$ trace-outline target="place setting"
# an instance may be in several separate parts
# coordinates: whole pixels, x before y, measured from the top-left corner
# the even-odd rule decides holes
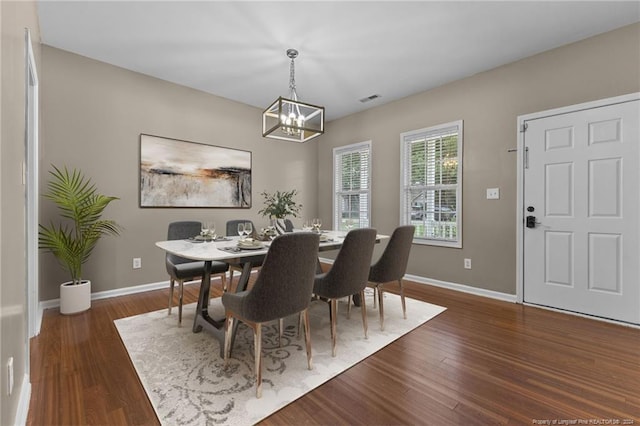
[[[216,233],[216,227],[215,222],[205,220],[201,222],[201,230],[200,234],[193,236],[188,238],[187,241],[194,243],[200,243],[220,241],[232,241],[228,238],[223,236],[218,236]]]
[[[235,253],[245,251],[253,251],[268,248],[268,244],[252,237],[249,236],[254,234],[253,226],[251,222],[246,222],[237,224],[237,231],[239,236],[236,245],[231,246],[217,247],[221,250]],[[227,238],[223,240],[215,240],[218,241],[233,241],[231,238]]]

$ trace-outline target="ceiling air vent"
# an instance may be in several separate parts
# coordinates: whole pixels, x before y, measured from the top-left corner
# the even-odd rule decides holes
[[[359,100],[361,103],[366,103],[381,97],[381,95],[375,94],[362,98]]]

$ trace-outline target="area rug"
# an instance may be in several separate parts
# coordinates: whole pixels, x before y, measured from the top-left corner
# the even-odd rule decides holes
[[[308,370],[303,336],[298,338],[297,316],[286,320],[282,348],[278,344],[277,322],[263,327],[263,397],[257,400],[255,396],[255,385],[252,329],[240,324],[228,368],[220,357],[218,342],[208,332],[192,333],[191,328],[196,304],[184,306],[183,327],[178,327],[176,314],[167,317],[166,309],[114,321],[138,375],[161,423],[165,425],[251,425],[261,420],[354,365],[444,311],[442,307],[407,298],[407,320],[403,319],[399,296],[385,292],[385,331],[379,329],[378,309],[373,309],[371,296],[367,298],[369,338],[364,338],[360,308],[352,308],[350,319],[346,315],[346,303],[339,303],[337,357],[331,357],[331,347],[328,305],[321,301],[312,302],[310,310],[310,325],[312,336],[313,370]],[[212,299],[210,312],[221,314],[223,308],[218,299]]]

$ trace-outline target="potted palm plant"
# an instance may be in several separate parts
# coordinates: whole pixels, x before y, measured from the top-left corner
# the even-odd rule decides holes
[[[59,210],[62,220],[57,225],[52,222],[47,226],[39,224],[39,248],[52,253],[63,267],[70,273],[71,281],[63,283],[60,288],[60,313],[71,314],[88,310],[91,305],[91,282],[82,278],[82,266],[87,261],[100,238],[105,235],[119,235],[120,226],[112,220],[101,219],[103,211],[111,201],[119,198],[99,194],[94,184],[77,169],[69,171],[66,167],[62,170],[54,166],[50,173],[51,179],[43,196],[55,203]]]
[[[265,200],[265,206],[258,212],[266,217],[269,217],[273,225],[279,234],[284,233],[286,228],[284,221],[287,216],[297,217],[303,205],[295,203],[294,197],[298,192],[294,189],[290,191],[277,191],[274,193],[269,193],[264,190],[261,194]]]

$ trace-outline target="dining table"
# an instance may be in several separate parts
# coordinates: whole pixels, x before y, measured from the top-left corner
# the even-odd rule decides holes
[[[268,253],[270,241],[249,240],[254,242],[241,244],[242,236],[222,237],[208,240],[195,236],[191,238],[174,240],[159,241],[154,244],[165,252],[196,261],[204,261],[204,271],[201,282],[192,331],[197,333],[205,329],[213,335],[220,344],[220,356],[224,357],[225,321],[225,316],[215,317],[209,312],[211,268],[213,261],[220,261],[240,266],[242,271],[235,291],[239,292],[247,289],[251,272],[253,265],[260,265]],[[319,251],[339,250],[346,235],[347,231],[321,230],[320,235]],[[232,333],[231,348],[235,339],[236,329],[239,322],[236,321]],[[389,236],[377,234],[376,242],[389,238]],[[310,232],[308,231],[294,230],[293,232]],[[321,272],[320,265],[318,260],[318,272]],[[217,298],[220,304],[222,298]]]

